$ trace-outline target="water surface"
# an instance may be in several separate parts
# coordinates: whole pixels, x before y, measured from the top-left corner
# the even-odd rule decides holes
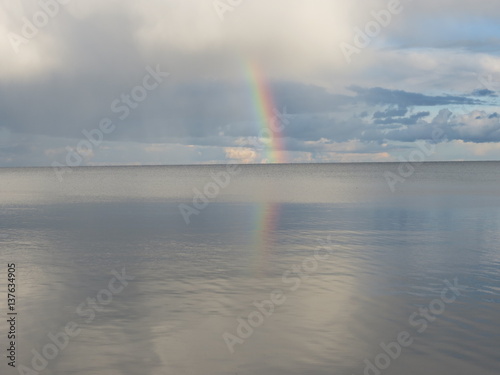
[[[51,168],[0,169],[0,273],[5,281],[8,262],[17,265],[18,342],[17,365],[32,366],[33,350],[41,353],[50,341],[48,334],[61,332],[69,321],[77,324],[81,331],[39,373],[87,375],[150,374],[236,374],[287,375],[363,374],[368,363],[385,366],[382,345],[396,341],[400,332],[407,332],[412,341],[379,372],[385,374],[499,374],[500,314],[500,162],[467,163],[424,163],[391,191],[384,176],[387,171],[398,174],[398,164],[282,165],[244,166],[199,210],[193,206],[193,196],[213,182],[212,175],[226,172],[226,166],[76,168],[60,182]],[[108,297],[109,283],[122,270],[133,279],[109,301],[92,305],[88,299]],[[260,312],[256,306],[273,296],[279,295],[281,303]],[[462,285],[456,296],[449,289],[444,303],[441,295],[448,282]],[[5,350],[7,323],[0,319],[0,346]],[[179,208],[181,204],[197,210],[186,222]],[[4,355],[0,360],[1,373],[14,374]],[[255,320],[250,330],[238,327],[251,316]],[[435,313],[424,319],[420,309],[431,307]],[[223,339],[236,336],[238,342],[228,345]],[[7,283],[0,281],[0,292],[5,296]],[[5,303],[1,303],[0,314],[5,315]]]

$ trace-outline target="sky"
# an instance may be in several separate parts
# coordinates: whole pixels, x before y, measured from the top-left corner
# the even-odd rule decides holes
[[[143,2],[128,0],[0,0],[0,167],[190,164],[222,163],[395,162],[407,160],[425,147],[424,160],[500,160],[500,111],[497,107],[500,86],[500,6],[495,1],[445,0],[313,0],[150,0]]]

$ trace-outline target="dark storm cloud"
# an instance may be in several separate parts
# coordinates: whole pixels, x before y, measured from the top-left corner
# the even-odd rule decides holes
[[[496,92],[491,90],[484,88],[486,89],[478,89],[474,90],[471,94],[471,96],[482,97],[497,97]]]
[[[115,154],[108,160],[104,150],[88,157],[93,161],[145,161],[145,154],[155,155],[161,143],[171,146],[169,158],[191,161],[215,160],[215,156],[198,155],[202,149],[217,149],[217,153],[224,154],[224,148],[237,146],[242,138],[256,137],[262,126],[262,116],[256,107],[247,65],[255,62],[261,69],[264,83],[270,86],[276,109],[294,115],[283,131],[287,145],[297,150],[328,147],[329,142],[358,142],[350,151],[380,152],[389,149],[375,149],[386,141],[426,139],[433,128],[441,127],[450,139],[482,142],[498,140],[498,115],[493,109],[497,96],[492,79],[480,86],[477,77],[492,77],[497,73],[500,9],[494,2],[450,1],[440,9],[430,0],[405,3],[405,10],[359,55],[358,64],[348,65],[337,45],[352,38],[353,27],[362,27],[371,17],[372,9],[388,5],[382,1],[323,1],[313,3],[275,0],[272,6],[262,0],[248,2],[226,13],[222,23],[210,0],[162,0],[145,4],[128,0],[107,2],[72,0],[16,55],[7,39],[0,39],[0,165],[31,164],[41,161],[49,165],[55,154],[64,158],[65,147],[73,147],[83,139],[82,131],[97,128],[100,120],[109,117],[117,128],[106,136],[106,151],[114,147]],[[148,66],[171,73],[167,79],[123,119],[111,110],[111,104],[141,84]],[[32,19],[40,4],[24,1],[0,5],[0,34],[21,33],[24,17]],[[469,116],[453,116],[445,121],[432,117],[438,109],[446,108],[454,112],[466,105]],[[188,151],[178,159],[182,146]],[[373,148],[360,147],[363,141]]]
[[[313,113],[330,112],[339,108],[339,106],[350,104],[352,103],[352,98],[348,96],[329,93],[325,88],[317,86],[302,84],[298,82],[279,82],[272,85],[273,93],[276,97],[275,101],[278,108],[285,107],[289,108],[294,113]]]
[[[407,117],[388,117],[380,118],[382,117],[375,118],[374,122],[372,123],[377,124],[396,124],[409,125],[413,125],[417,123],[419,119],[426,117],[430,115],[430,112],[426,111],[422,111],[411,115]],[[404,110],[405,114],[407,110]]]
[[[103,117],[109,115],[109,106],[113,99],[122,92],[135,86],[144,74],[144,66],[138,48],[134,41],[132,20],[119,7],[115,11],[76,21],[63,12],[44,31],[54,37],[51,47],[45,51],[45,55],[52,57],[57,64],[57,69],[49,69],[27,78],[19,77],[1,81],[0,89],[0,125],[19,133],[45,135],[60,137],[74,137],[81,136],[81,129],[94,127],[96,122]],[[23,48],[28,49],[42,39],[35,39]]]
[[[375,128],[371,126],[367,126],[367,131],[363,132],[360,138],[367,141],[378,141],[382,140],[387,141],[414,142],[420,140],[435,141],[435,133],[437,129],[441,135],[440,141],[451,140],[460,140],[465,142],[484,143],[500,141],[500,121],[498,117],[482,112],[477,115],[471,114],[457,116],[447,109],[442,109],[439,114],[430,121],[421,121],[410,126],[401,126],[397,129]]]
[[[373,114],[373,118],[376,119],[387,118],[391,117],[398,116],[400,117],[405,115],[406,114],[408,110],[405,108],[401,109],[397,108],[398,109],[392,109],[390,108],[384,111],[378,111]]]
[[[110,108],[112,102],[141,82],[146,70],[131,68],[131,75],[122,83],[118,83],[120,74],[108,76],[113,88],[100,89],[102,81],[84,69],[79,75],[67,72],[57,78],[45,77],[30,83],[0,86],[0,94],[4,99],[0,104],[2,125],[14,133],[36,134],[57,137],[81,137],[81,130],[95,128],[102,117],[110,117],[118,127],[106,140],[116,140],[142,142],[173,142],[177,140],[191,144],[229,147],[232,138],[257,136],[260,118],[253,103],[254,99],[247,83],[220,80],[202,79],[195,82],[169,78],[122,121]],[[409,107],[466,104],[481,105],[481,101],[463,96],[427,96],[423,94],[377,87],[373,88],[349,87],[356,95],[332,94],[322,87],[294,82],[275,82],[271,87],[278,112],[285,111],[295,116],[283,133],[286,137],[303,141],[315,141],[323,138],[332,139],[338,142],[362,138],[362,132],[369,132],[370,128],[396,129],[402,125],[414,125],[430,114],[427,110],[408,114]],[[386,109],[374,111],[371,121],[354,117],[344,120],[338,119],[338,113],[360,106],[370,107],[384,105]],[[20,110],[29,102],[29,110]],[[372,133],[384,139],[384,133]]]
[[[450,95],[440,96],[429,96],[424,94],[404,91],[402,90],[392,90],[379,87],[367,88],[353,85],[348,87],[348,89],[356,93],[356,99],[370,105],[397,105],[401,110],[413,106],[432,106],[455,105],[459,104],[480,105],[484,103],[479,100],[469,98],[465,96],[454,96]]]
[[[57,70],[49,69],[28,79],[18,78],[3,80],[0,86],[0,126],[16,134],[36,135],[59,138],[82,139],[82,130],[96,128],[101,118],[110,117],[116,125],[116,130],[105,140],[145,142],[183,142],[191,144],[229,146],[232,138],[255,136],[259,128],[259,118],[254,105],[249,82],[215,78],[227,65],[227,46],[215,43],[208,48],[186,48],[174,42],[184,34],[161,41],[161,48],[148,46],[139,43],[138,32],[148,27],[147,18],[135,17],[126,6],[105,8],[77,21],[63,12],[46,31],[54,38],[59,63]],[[414,125],[429,113],[423,112],[407,115],[410,107],[464,104],[482,104],[481,100],[460,96],[429,96],[419,93],[375,87],[349,86],[354,95],[344,95],[333,93],[318,85],[306,84],[296,80],[277,80],[270,84],[278,111],[285,109],[291,114],[300,115],[287,126],[284,133],[288,138],[303,141],[313,141],[324,138],[340,141],[361,138],[361,133],[382,126],[385,130],[394,129],[401,125]],[[123,120],[117,120],[117,114],[112,112],[111,103],[137,86],[144,77],[146,66],[158,66],[172,75]],[[364,121],[339,115],[354,109],[364,114]],[[376,109],[371,123],[365,116],[372,112],[372,106],[389,106],[384,110]],[[147,14],[166,30],[162,35],[168,35],[169,30],[160,19]],[[187,31],[185,25],[176,24],[171,31]],[[491,92],[476,90],[474,95],[491,96]],[[214,73],[212,80],[206,75],[210,71]],[[151,40],[153,46],[158,42]]]

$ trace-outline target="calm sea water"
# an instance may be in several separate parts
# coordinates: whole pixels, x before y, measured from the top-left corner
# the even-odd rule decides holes
[[[286,165],[243,166],[225,182],[226,166],[77,168],[59,181],[51,168],[0,169],[0,374],[18,374],[21,365],[43,374],[107,375],[130,374],[220,374],[300,375],[345,374],[499,374],[500,363],[500,162],[469,163],[428,163],[416,166],[413,174],[401,177],[397,164]],[[16,370],[7,365],[7,264],[16,264]],[[392,192],[384,176],[389,171],[399,178]],[[194,201],[198,191],[211,195]],[[221,188],[213,184],[214,175],[219,175]]]

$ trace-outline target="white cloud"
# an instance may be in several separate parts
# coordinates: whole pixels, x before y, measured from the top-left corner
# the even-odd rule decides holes
[[[225,147],[224,150],[226,154],[227,158],[228,158],[239,163],[247,164],[254,163],[260,163],[260,157],[257,152],[253,149],[249,148],[237,147]]]

